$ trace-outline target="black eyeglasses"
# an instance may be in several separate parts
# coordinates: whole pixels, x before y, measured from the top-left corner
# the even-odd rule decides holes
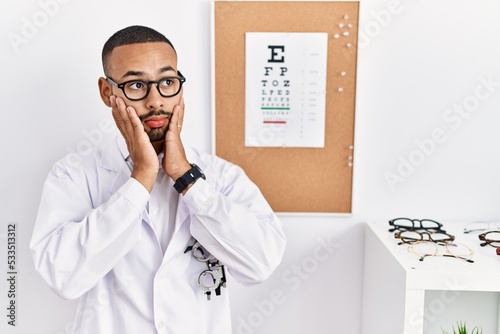
[[[155,84],[159,93],[162,97],[169,98],[178,95],[181,90],[183,84],[186,80],[184,76],[178,71],[179,76],[170,76],[164,77],[156,81],[134,80],[126,81],[121,83],[117,83],[109,77],[105,79],[111,84],[121,89],[123,92],[126,98],[132,101],[138,101],[147,97],[150,91],[151,84]]]
[[[422,241],[430,241],[435,243],[444,244],[455,241],[455,236],[445,233],[441,231],[439,232],[417,231],[405,230],[407,231],[401,231],[395,232],[394,237],[400,239],[399,245],[404,244],[409,244]]]
[[[428,219],[419,219],[401,218],[398,218],[387,221],[393,227],[388,230],[391,232],[398,230],[403,230],[401,231],[410,230],[421,230],[446,232],[442,228],[442,224],[436,221]]]

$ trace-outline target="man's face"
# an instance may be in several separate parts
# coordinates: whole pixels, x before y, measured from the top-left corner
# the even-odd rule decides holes
[[[108,71],[107,75],[119,84],[127,81],[134,80],[155,81],[168,76],[178,76],[177,67],[177,57],[175,52],[169,44],[160,42],[143,43],[120,46],[113,50],[108,60]],[[145,130],[152,142],[163,141],[168,127],[172,111],[175,105],[177,105],[182,97],[182,90],[178,95],[168,98],[161,96],[155,84],[151,84],[150,91],[146,98],[138,101],[130,101],[124,94],[122,90],[112,85],[112,94],[123,99],[126,105],[134,108],[142,122]]]

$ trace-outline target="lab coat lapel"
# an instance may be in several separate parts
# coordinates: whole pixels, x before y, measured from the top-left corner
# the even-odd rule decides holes
[[[116,173],[115,178],[110,187],[109,191],[113,194],[117,192],[120,187],[130,179],[132,167],[129,160],[129,156],[124,139],[119,134],[114,141],[110,141],[103,149],[100,162],[100,166],[108,170]],[[148,225],[152,226],[147,210],[145,209],[143,212],[142,218]]]
[[[175,223],[174,234],[178,231],[183,224],[188,221],[189,215],[189,209],[184,201],[181,194],[180,194],[178,203],[177,208]]]
[[[100,157],[99,158],[99,167],[108,171],[117,173],[110,190],[113,194],[130,178],[132,167],[131,163],[129,161],[129,154],[124,139],[119,134],[115,138],[108,141],[103,145]]]
[[[119,188],[129,180],[131,174],[130,170],[125,161],[123,161],[123,163],[121,167],[117,172],[116,176],[109,190],[113,194],[117,192]]]
[[[172,257],[179,252],[184,250],[192,240],[190,229],[190,213],[189,208],[184,200],[183,195],[179,195],[175,223],[174,233],[165,253],[163,263],[165,263]],[[196,161],[196,163],[203,166],[203,163],[197,161],[191,156],[193,153],[190,148],[186,148],[186,154],[190,161]]]
[[[182,195],[180,195],[177,207],[174,232],[171,240],[164,254],[163,263],[167,263],[171,259],[180,253],[184,252],[184,251],[191,239],[191,236],[189,226],[189,209],[182,198]]]

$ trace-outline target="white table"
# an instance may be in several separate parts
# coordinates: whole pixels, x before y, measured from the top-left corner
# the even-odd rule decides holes
[[[426,257],[423,261],[419,261],[419,257],[408,251],[408,245],[398,245],[399,240],[394,237],[394,232],[388,232],[390,227],[387,220],[367,223],[365,234],[365,250],[363,306],[363,334],[373,334],[377,333],[392,334],[424,334],[424,313],[425,292],[431,290],[440,290],[439,298],[434,300],[434,305],[427,305],[427,312],[444,306],[448,303],[453,303],[460,291],[487,291],[496,292],[500,291],[500,256],[496,255],[494,247],[489,246],[481,247],[477,234],[463,234],[464,224],[444,224],[443,229],[456,237],[455,242],[465,244],[474,250],[474,264],[458,259],[438,256],[434,257]]]

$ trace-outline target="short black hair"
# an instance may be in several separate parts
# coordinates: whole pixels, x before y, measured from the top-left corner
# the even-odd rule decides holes
[[[141,43],[160,42],[164,42],[171,46],[175,53],[176,52],[174,47],[170,40],[164,36],[164,35],[153,29],[145,26],[134,25],[125,28],[118,31],[111,36],[104,45],[102,52],[102,63],[105,75],[108,71],[108,57],[115,48],[120,46]]]

